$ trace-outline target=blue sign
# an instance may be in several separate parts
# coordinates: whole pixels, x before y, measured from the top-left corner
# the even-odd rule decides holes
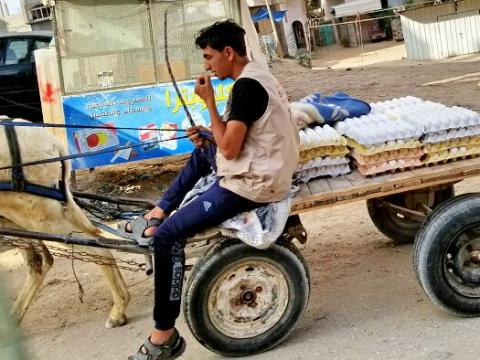
[[[72,160],[72,169],[91,168],[128,162],[187,153],[192,151],[193,145],[186,139],[175,139],[186,134],[180,129],[186,129],[191,126],[177,94],[172,84],[163,84],[152,86],[116,91],[64,97],[63,102],[66,125],[83,125],[104,126],[104,129],[67,129],[67,139],[70,154],[84,153],[103,150],[118,146],[141,145],[115,152],[83,157]],[[194,92],[195,80],[179,82],[179,88],[196,125],[208,126],[210,122],[208,111],[204,102]],[[224,110],[229,93],[233,85],[233,81],[229,79],[223,81],[212,79],[218,109],[221,114]],[[117,130],[116,127],[134,127],[140,130]],[[159,131],[154,129],[165,129],[165,131]]]

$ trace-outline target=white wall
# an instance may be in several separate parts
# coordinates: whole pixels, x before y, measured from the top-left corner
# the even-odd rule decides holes
[[[27,32],[32,30],[30,26],[31,25],[25,24],[24,20],[23,15],[19,14],[15,15],[12,15],[1,18],[0,19],[0,32]]]
[[[325,12],[325,21],[329,21],[329,20],[333,19],[333,15],[331,13],[333,6],[339,5],[344,3],[344,0],[321,0],[321,5]]]
[[[405,43],[407,58],[415,60],[427,60],[438,59],[478,52],[480,51],[480,17],[479,12],[480,4],[480,0],[469,0],[459,2],[455,10],[455,4],[449,3],[432,7],[403,12],[401,18],[402,27]]]
[[[287,47],[288,49],[288,55],[295,56],[297,49],[292,25],[294,21],[300,21],[303,26],[305,32],[306,30],[306,23],[307,19],[305,2],[302,0],[287,0],[287,11],[286,16],[283,20],[283,24]]]

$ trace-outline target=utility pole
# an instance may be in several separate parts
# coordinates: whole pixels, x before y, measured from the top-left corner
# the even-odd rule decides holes
[[[276,46],[277,50],[281,56],[279,37],[278,36],[278,35],[273,17],[270,6],[269,1],[270,0],[265,0],[265,2],[269,16],[276,43]]]

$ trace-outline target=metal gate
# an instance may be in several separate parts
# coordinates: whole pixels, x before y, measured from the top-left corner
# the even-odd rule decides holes
[[[401,13],[402,28],[406,46],[407,58],[414,60],[432,60],[473,53],[480,52],[480,0],[466,0],[423,8],[405,11]]]

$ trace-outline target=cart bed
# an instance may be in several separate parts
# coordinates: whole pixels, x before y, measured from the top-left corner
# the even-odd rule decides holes
[[[444,164],[413,169],[391,174],[387,174],[371,177],[364,177],[355,170],[350,174],[333,178],[318,179],[302,185],[299,192],[294,199],[292,209],[292,214],[297,214],[318,208],[342,204],[349,202],[384,196],[449,183],[457,182],[466,178],[480,175],[480,158],[471,158],[473,159],[459,160]]]

